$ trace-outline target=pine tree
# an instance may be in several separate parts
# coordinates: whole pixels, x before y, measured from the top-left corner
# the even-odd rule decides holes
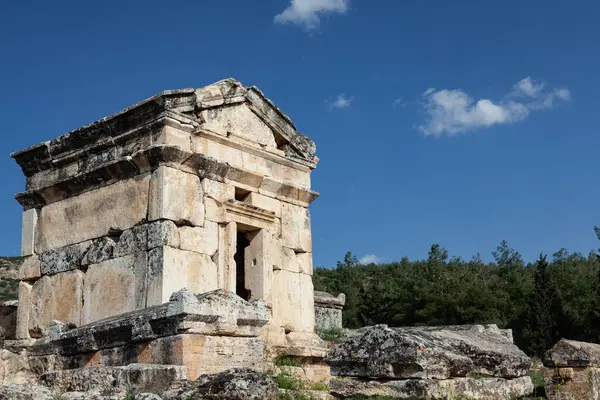
[[[534,278],[534,291],[530,300],[528,314],[524,331],[524,337],[528,344],[528,353],[540,357],[560,339],[558,328],[558,323],[561,319],[562,309],[560,298],[548,271],[548,263],[545,255],[540,255],[535,267]]]

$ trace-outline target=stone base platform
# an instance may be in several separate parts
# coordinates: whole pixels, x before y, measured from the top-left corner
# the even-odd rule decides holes
[[[329,365],[323,361],[329,350],[324,341],[315,333],[292,332],[285,335],[285,342],[281,344],[268,346],[267,351],[267,360],[266,369],[270,374],[275,375],[282,373],[294,376],[301,381],[308,383],[328,383],[331,378],[330,369]],[[283,357],[298,362],[299,367],[289,366],[278,366],[278,360]]]
[[[262,371],[264,363],[264,346],[259,337],[261,327],[268,321],[267,309],[262,302],[247,302],[229,291],[219,290],[196,295],[185,289],[173,294],[168,303],[116,316],[70,330],[65,324],[57,323],[46,331],[44,337],[22,351],[22,357],[34,373],[39,375],[52,371],[72,370],[85,367],[121,367],[136,363],[185,366],[186,379],[194,380],[201,374],[220,372],[232,368],[250,368]]]
[[[41,382],[55,393],[74,392],[85,392],[96,389],[116,388],[134,390],[138,392],[149,391],[165,391],[186,381],[187,375],[187,370],[184,366],[176,365],[154,365],[132,364],[125,367],[91,367],[49,372],[41,376]]]

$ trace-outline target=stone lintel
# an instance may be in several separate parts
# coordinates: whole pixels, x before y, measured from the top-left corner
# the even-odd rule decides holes
[[[230,200],[225,203],[226,212],[232,217],[232,220],[239,224],[244,225],[252,226],[256,228],[261,228],[265,229],[270,227],[275,221],[275,212],[265,210],[237,200]]]
[[[318,193],[289,184],[280,182],[241,168],[234,167],[226,163],[205,155],[182,150],[176,146],[162,145],[154,145],[123,158],[104,164],[93,170],[56,182],[49,186],[18,193],[15,197],[26,210],[33,208],[39,208],[52,203],[153,170],[163,165],[179,169],[189,173],[195,173],[201,177],[223,182],[227,181],[238,182],[247,185],[255,185],[257,190],[276,197],[282,200],[305,206],[318,197]]]
[[[55,340],[38,342],[30,350],[32,355],[56,353],[63,355],[73,355],[142,342],[162,337],[175,335],[189,331],[206,335],[256,337],[260,335],[260,328],[268,322],[268,310],[262,301],[247,302],[231,292],[221,289],[196,295],[185,288],[172,295],[170,301],[160,305],[125,313],[88,324],[59,334]]]

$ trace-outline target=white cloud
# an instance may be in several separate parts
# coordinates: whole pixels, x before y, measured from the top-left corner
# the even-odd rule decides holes
[[[344,14],[348,9],[349,0],[291,0],[291,4],[282,12],[274,17],[274,22],[279,24],[294,23],[302,26],[307,30],[314,30],[319,26],[321,14],[330,13],[335,13]]]
[[[539,96],[542,92],[546,84],[544,83],[535,84],[530,77],[528,77],[523,79],[513,86],[513,93],[518,96],[520,95],[525,96],[533,97],[534,98]]]
[[[377,264],[381,260],[375,255],[374,255],[370,254],[372,255],[367,255],[363,257],[359,260],[359,263],[363,265],[367,265],[373,263]]]
[[[348,97],[343,93],[337,96],[335,100],[331,101],[326,101],[329,103],[329,107],[332,108],[336,108],[341,109],[346,108],[350,108],[354,99],[354,97]]]
[[[400,107],[402,108],[406,107],[406,103],[403,101],[403,97],[399,97],[393,101],[392,106],[394,108]]]
[[[475,100],[460,89],[448,90],[427,89],[423,94],[426,123],[417,128],[426,135],[440,136],[445,133],[449,135],[454,135],[492,126],[492,125],[513,123],[523,120],[533,111],[553,108],[558,102],[570,100],[571,95],[568,89],[561,89],[545,90],[547,85],[543,82],[537,84],[528,76],[513,86],[513,90],[507,95],[505,100],[497,102],[487,99]]]

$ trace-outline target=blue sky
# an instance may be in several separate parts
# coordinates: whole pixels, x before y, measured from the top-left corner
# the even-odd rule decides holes
[[[600,57],[600,3],[593,1],[470,1],[264,0],[198,1],[134,1],[25,1],[4,3],[0,12],[0,117],[4,155],[0,160],[4,181],[0,193],[0,210],[3,221],[0,242],[0,255],[17,255],[20,243],[20,207],[12,195],[24,188],[24,177],[8,153],[68,132],[166,89],[203,86],[229,76],[260,88],[293,119],[300,130],[314,140],[321,160],[313,175],[313,186],[322,196],[311,206],[315,265],[332,266],[350,249],[361,258],[391,261],[406,255],[412,259],[425,257],[432,243],[441,243],[451,254],[468,258],[479,251],[486,260],[503,238],[531,261],[542,251],[550,254],[562,247],[586,253],[599,245],[592,228],[600,222],[600,205],[598,112]]]

